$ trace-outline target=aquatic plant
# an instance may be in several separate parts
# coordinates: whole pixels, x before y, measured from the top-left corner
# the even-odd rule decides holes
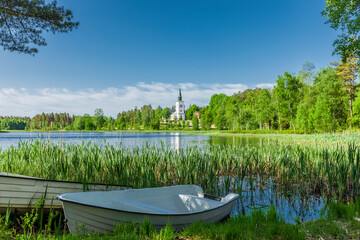
[[[85,141],[81,144],[61,143],[52,143],[42,140],[36,140],[27,142],[20,141],[17,147],[13,146],[0,152],[0,171],[58,180],[66,180],[84,182],[93,182],[130,185],[136,188],[162,186],[180,184],[197,184],[202,186],[205,191],[213,194],[224,195],[229,191],[243,192],[258,189],[274,188],[278,194],[307,196],[311,195],[326,198],[334,198],[345,201],[353,199],[360,194],[360,146],[350,142],[347,146],[340,145],[322,146],[283,144],[279,143],[270,143],[259,146],[211,146],[203,147],[191,146],[178,150],[174,150],[164,144],[157,146],[147,144],[131,148],[107,144],[100,146]]]

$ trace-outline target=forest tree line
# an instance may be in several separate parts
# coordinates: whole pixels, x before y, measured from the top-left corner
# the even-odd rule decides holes
[[[187,121],[169,121],[170,114],[174,107],[160,107],[154,108],[150,105],[145,105],[141,107],[119,113],[116,118],[104,116],[102,109],[96,108],[93,115],[87,114],[80,116],[70,115],[66,113],[41,113],[31,118],[27,117],[0,116],[0,130],[111,130],[142,129],[196,129],[209,130],[214,128],[220,130],[251,130],[260,129],[301,132],[333,132],[351,128],[360,128],[360,92],[357,88],[357,82],[360,62],[358,58],[360,54],[360,5],[358,1],[338,0],[327,0],[322,15],[327,18],[326,23],[339,33],[333,44],[334,48],[333,54],[341,57],[341,62],[332,65],[315,72],[313,64],[306,63],[298,74],[286,72],[278,76],[273,89],[259,88],[246,90],[229,96],[220,93],[212,96],[208,105],[204,107],[193,105],[188,108],[186,112]],[[26,25],[18,24],[18,19],[4,29],[4,35],[13,36],[12,29],[18,29],[19,34],[15,35],[14,41],[0,40],[0,44],[5,50],[16,51],[34,55],[38,51],[36,47],[29,47],[30,43],[40,46],[46,45],[45,39],[39,35],[44,28],[50,28],[54,32],[68,32],[76,28],[79,23],[72,21],[72,14],[70,10],[63,11],[55,4],[51,10],[47,12],[49,18],[54,20],[44,25],[34,24]],[[35,13],[47,5],[42,2],[36,2],[29,5],[21,3],[24,9],[30,8]],[[13,11],[4,11],[0,14],[7,18]],[[193,113],[199,111],[200,121]],[[33,8],[32,4],[36,4],[38,8]],[[35,23],[40,20],[36,18]]]
[[[93,115],[85,114],[81,116],[70,115],[66,113],[42,113],[31,118],[27,117],[0,117],[0,130],[138,130],[142,129],[155,130],[164,130],[197,129],[208,130],[212,129],[223,130],[274,130],[312,133],[317,132],[331,132],[360,127],[360,99],[356,81],[359,69],[356,58],[350,58],[344,63],[335,63],[331,66],[321,69],[316,72],[313,64],[307,62],[297,74],[286,72],[278,76],[273,89],[260,88],[250,89],[228,96],[222,93],[213,95],[208,105],[204,107],[192,105],[186,110],[187,121],[172,121],[168,120],[174,107],[161,107],[153,108],[150,104],[119,113],[116,118],[104,116],[102,108],[95,109]],[[196,116],[195,112],[199,112],[200,122]]]

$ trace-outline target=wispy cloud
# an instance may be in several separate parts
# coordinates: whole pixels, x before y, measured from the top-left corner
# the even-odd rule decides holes
[[[71,114],[82,114],[87,113],[92,114],[95,108],[102,108],[107,116],[113,116],[122,111],[134,108],[135,106],[140,107],[145,104],[150,104],[154,107],[160,106],[165,107],[170,107],[174,105],[177,99],[178,92],[178,88],[182,88],[182,93],[186,106],[193,104],[204,106],[208,104],[212,95],[216,93],[223,93],[230,95],[237,92],[246,90],[249,86],[242,84],[202,84],[186,83],[172,84],[157,82],[148,83],[140,82],[135,85],[122,87],[124,88],[108,88],[100,90],[86,89],[75,91],[69,89],[45,88],[32,90],[23,88],[19,89],[9,88],[0,89],[0,115],[27,116],[33,116],[36,114],[44,112],[67,112]]]
[[[259,84],[256,84],[255,87],[260,88],[266,88],[271,89],[277,84],[273,83],[263,83]]]

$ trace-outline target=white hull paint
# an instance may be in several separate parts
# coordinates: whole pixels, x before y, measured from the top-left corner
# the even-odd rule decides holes
[[[70,232],[75,233],[93,232],[106,233],[112,233],[115,225],[121,223],[135,223],[140,224],[147,217],[156,229],[163,228],[169,221],[174,228],[178,229],[191,224],[197,221],[208,222],[217,222],[229,216],[239,196],[240,195],[232,193],[218,201],[207,199],[203,197],[202,188],[192,185],[180,185],[180,186],[146,189],[137,189],[121,191],[110,191],[102,194],[102,196],[94,192],[80,193],[69,193],[58,196],[58,199],[62,201],[66,219]],[[130,201],[133,197],[134,201]]]
[[[13,210],[16,209],[21,212],[25,212],[34,207],[35,203],[45,196],[45,209],[50,209],[51,206],[53,209],[62,208],[61,201],[56,200],[56,196],[63,193],[84,191],[84,184],[79,182],[57,181],[49,180],[14,174],[0,172],[0,212],[5,212],[8,206],[9,205]],[[86,191],[98,191],[119,190],[128,189],[128,187],[116,185],[94,184],[86,184]]]

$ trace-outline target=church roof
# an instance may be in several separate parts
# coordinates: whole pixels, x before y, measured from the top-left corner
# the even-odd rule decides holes
[[[179,92],[178,101],[182,101],[181,89],[179,87]]]

